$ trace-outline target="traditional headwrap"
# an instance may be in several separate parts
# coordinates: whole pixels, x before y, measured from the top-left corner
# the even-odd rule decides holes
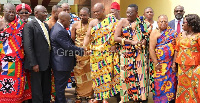
[[[113,2],[111,5],[111,9],[113,9],[120,10],[120,6],[117,2]]]
[[[31,7],[27,4],[23,3],[16,6],[16,12],[18,12],[23,9],[29,10],[27,11],[30,13],[32,13]]]

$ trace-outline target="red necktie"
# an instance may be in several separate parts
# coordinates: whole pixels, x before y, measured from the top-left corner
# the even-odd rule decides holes
[[[177,32],[179,35],[180,31],[180,21],[179,19],[177,26]]]

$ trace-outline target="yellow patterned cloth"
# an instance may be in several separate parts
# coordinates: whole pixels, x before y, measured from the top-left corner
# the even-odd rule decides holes
[[[82,97],[86,97],[91,96],[93,95],[92,80],[91,76],[90,61],[90,56],[78,56],[77,54],[76,59],[77,57],[77,63],[74,69],[74,75],[76,82],[76,88],[77,96]],[[75,45],[79,47],[83,47],[83,44],[84,38],[86,34],[88,27],[88,25],[84,26],[84,28],[81,24],[81,28],[76,29],[76,34]],[[93,19],[89,19],[89,21],[87,22],[89,22]]]
[[[101,100],[109,98],[112,96],[113,96],[118,93],[119,93],[120,89],[120,77],[119,72],[120,74],[119,59],[117,53],[113,53],[109,51],[111,47],[111,46],[115,45],[114,38],[114,31],[116,27],[117,21],[117,19],[113,16],[109,14],[106,17],[102,22],[93,27],[91,31],[92,41],[90,46],[91,50],[90,62],[91,64],[91,74],[93,82],[94,95],[97,100]]]

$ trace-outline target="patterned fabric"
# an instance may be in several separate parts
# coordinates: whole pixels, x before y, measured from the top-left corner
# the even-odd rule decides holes
[[[200,103],[200,86],[199,82],[200,78],[200,68],[199,64],[200,64],[199,58],[200,54],[200,33],[193,36],[189,37],[184,36],[183,34],[179,34],[179,35],[176,42],[176,49],[178,53],[177,56],[176,61],[178,64],[178,82],[176,98],[176,102],[179,103]]]
[[[175,95],[177,83],[176,81],[177,81],[176,73],[172,71],[172,67],[173,58],[175,47],[175,45],[171,43],[173,39],[176,38],[177,34],[174,30],[169,27],[166,30],[162,31],[161,35],[157,40],[157,44],[155,50],[158,62],[159,62],[162,67],[160,72],[154,70],[154,86],[155,92],[153,96],[154,103],[167,103],[170,101],[175,99]]]
[[[93,95],[92,80],[91,76],[90,61],[90,56],[84,56],[82,57],[77,55],[76,57],[77,59],[77,63],[74,69],[74,75],[76,82],[76,88],[77,96],[82,97],[86,97],[91,96]],[[88,24],[85,26],[83,28],[81,24],[81,28],[76,29],[76,34],[75,45],[79,47],[82,47],[83,45],[83,41],[87,31],[89,24],[89,22],[93,19],[89,19]]]
[[[103,21],[92,28],[91,33],[92,41],[90,46],[91,50],[90,62],[91,64],[91,74],[93,82],[94,95],[97,100],[101,100],[109,98],[112,96],[113,96],[119,92],[120,88],[119,83],[120,78],[119,71],[120,73],[119,62],[119,58],[117,57],[118,55],[109,51],[111,47],[111,46],[115,45],[114,38],[114,31],[117,23],[117,19],[112,15],[108,14],[106,17]]]
[[[75,22],[80,20],[80,18],[74,14],[70,13],[71,18],[70,22],[70,26],[71,28],[72,24],[76,23]]]
[[[30,81],[28,83],[27,79],[28,79],[25,75],[25,71],[23,67],[24,55],[24,49],[22,45],[22,32],[24,25],[24,23],[17,17],[16,16],[15,20],[10,23],[5,27],[3,31],[0,32],[0,55],[1,53],[0,59],[2,67],[3,72],[1,72],[0,77],[0,103],[11,102],[21,103],[23,101],[29,99],[31,99],[31,94]]]
[[[145,100],[148,98],[148,90],[147,86],[148,74],[147,75],[148,63],[147,65],[148,57],[147,52],[148,45],[144,46],[146,47],[140,50],[136,49],[135,46],[128,44],[125,45],[121,45],[120,52],[121,53],[120,60],[120,77],[121,77],[120,81],[121,91],[120,89],[121,100],[122,102],[126,102],[130,100],[138,101]],[[130,40],[139,41],[146,39],[148,43],[148,38],[149,32],[148,32],[146,23],[144,21],[143,17],[136,19],[136,22],[131,23],[129,26],[122,28],[122,38],[125,38]]]

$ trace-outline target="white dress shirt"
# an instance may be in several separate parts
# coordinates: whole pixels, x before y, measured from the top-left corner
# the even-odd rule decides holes
[[[180,32],[184,31],[183,30],[182,27],[183,21],[183,17],[180,21]],[[175,31],[177,31],[177,27],[178,21],[179,20],[175,19]]]

